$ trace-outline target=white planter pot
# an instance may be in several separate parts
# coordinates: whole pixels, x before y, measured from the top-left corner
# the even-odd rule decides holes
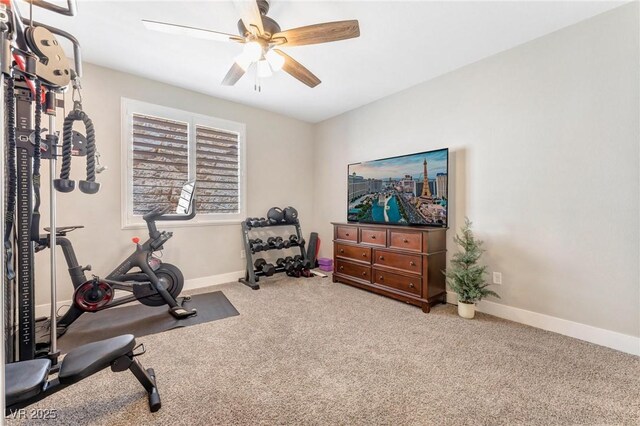
[[[458,304],[458,310],[459,316],[460,316],[467,319],[473,319],[475,314],[475,304],[473,303],[464,303],[459,301]]]

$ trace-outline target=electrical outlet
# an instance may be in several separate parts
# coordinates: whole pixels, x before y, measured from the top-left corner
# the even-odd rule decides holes
[[[240,257],[241,259],[245,259],[246,258],[246,254],[245,250],[241,250],[240,253]]]
[[[502,273],[500,272],[493,272],[493,284],[500,285],[502,284]]]

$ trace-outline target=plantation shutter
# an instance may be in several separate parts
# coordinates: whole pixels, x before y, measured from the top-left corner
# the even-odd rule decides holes
[[[142,215],[158,207],[169,207],[176,208],[182,186],[188,179],[188,123],[135,113],[132,115],[133,181],[133,215]]]
[[[198,214],[217,213],[239,213],[239,154],[238,133],[197,125],[196,130],[196,206]]]

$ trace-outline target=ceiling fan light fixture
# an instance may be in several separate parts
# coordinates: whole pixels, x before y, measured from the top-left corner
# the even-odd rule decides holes
[[[262,46],[258,42],[254,41],[246,42],[243,49],[243,54],[247,58],[254,62],[260,60],[263,54]]]
[[[271,68],[267,60],[260,60],[257,65],[257,74],[259,78],[264,78],[271,77],[273,73],[272,72]]]
[[[243,45],[242,53],[234,58],[234,62],[223,79],[222,84],[226,86],[234,86],[244,74],[256,64],[257,78],[270,76],[275,72],[282,70],[312,89],[322,82],[309,70],[286,53],[276,47],[302,46],[326,43],[355,38],[360,36],[359,22],[356,19],[321,23],[283,30],[275,20],[267,16],[270,0],[233,0],[239,14],[238,29],[239,35],[231,34],[183,25],[143,19],[143,23],[148,29],[174,35],[191,37],[224,42],[238,43]],[[259,79],[255,86],[260,87]]]
[[[275,72],[280,71],[283,67],[285,62],[285,58],[280,55],[273,50],[270,50],[266,53],[265,58],[271,67]]]

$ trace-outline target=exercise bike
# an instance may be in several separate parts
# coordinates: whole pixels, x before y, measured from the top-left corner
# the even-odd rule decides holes
[[[157,230],[156,221],[164,221],[189,220],[195,217],[195,181],[190,181],[183,186],[175,214],[168,214],[172,208],[157,208],[143,216],[149,232],[149,239],[142,244],[137,238],[132,239],[136,245],[135,251],[116,268],[104,278],[94,276],[88,280],[84,272],[92,270],[90,265],[84,266],[79,265],[71,241],[66,238],[67,234],[84,226],[56,227],[56,244],[62,248],[74,289],[72,305],[66,313],[57,319],[57,335],[62,336],[73,322],[85,312],[96,312],[136,301],[148,306],[168,305],[170,314],[179,319],[186,318],[197,314],[196,309],[187,309],[182,305],[189,297],[178,298],[184,283],[183,273],[174,265],[163,262],[153,254],[163,249],[164,244],[173,236],[172,232]],[[50,234],[40,235],[36,252],[50,247]],[[125,296],[115,297],[115,289],[131,293]]]

